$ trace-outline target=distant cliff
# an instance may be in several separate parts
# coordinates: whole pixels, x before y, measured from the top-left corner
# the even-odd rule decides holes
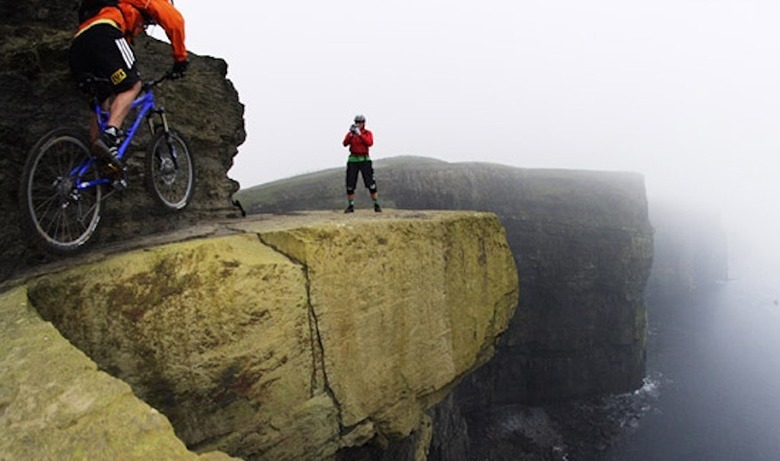
[[[493,383],[479,393],[498,403],[530,403],[629,391],[640,386],[644,377],[646,318],[644,294],[652,262],[653,243],[643,180],[640,175],[627,173],[524,169],[486,163],[449,163],[418,157],[398,157],[376,162],[376,173],[384,206],[408,209],[469,209],[495,212],[504,224],[520,275],[520,303],[509,332],[496,358],[484,372],[493,374],[481,384]],[[344,204],[343,172],[339,169],[314,173],[242,190],[237,195],[248,211],[273,213],[307,209],[342,209]],[[366,191],[358,191],[359,206],[365,207]]]
[[[65,126],[88,128],[87,98],[77,90],[67,67],[67,51],[76,25],[76,8],[79,0],[32,0],[23,2],[3,2],[0,17],[0,104],[4,111],[0,114],[0,212],[4,223],[0,228],[0,280],[17,268],[41,262],[46,258],[30,245],[20,229],[17,193],[25,159],[38,138],[52,129]],[[170,123],[189,138],[198,168],[195,195],[190,207],[184,213],[169,215],[153,214],[152,198],[143,187],[142,166],[148,134],[143,131],[130,160],[130,188],[107,201],[96,240],[99,245],[133,236],[150,234],[189,226],[203,219],[222,218],[236,212],[229,198],[240,186],[226,176],[238,147],[245,139],[243,107],[231,82],[226,79],[227,65],[223,60],[190,54],[191,66],[186,78],[162,85],[156,94],[168,113]],[[135,47],[143,77],[147,79],[158,77],[171,68],[170,45],[141,37]]]
[[[484,163],[448,163],[422,157],[396,157],[375,162],[381,198],[386,208],[417,209],[470,209],[496,212],[504,225],[519,272],[519,306],[493,360],[460,383],[453,396],[433,410],[434,432],[429,460],[466,461],[473,459],[563,459],[592,459],[615,439],[625,416],[634,411],[629,404],[602,401],[608,395],[632,391],[642,385],[645,374],[646,314],[644,296],[653,256],[653,238],[643,180],[639,174],[589,171],[523,169]],[[279,213],[307,209],[331,209],[339,212],[344,208],[343,169],[333,169],[295,177],[243,190],[236,194],[250,213]],[[358,211],[371,212],[365,191],[358,191]]]
[[[648,296],[669,296],[709,288],[714,284],[726,281],[729,277],[729,246],[725,230],[720,218],[717,214],[676,203],[665,201],[652,202],[650,209],[650,217],[655,230],[655,248],[654,263],[648,283]]]
[[[76,260],[66,268],[30,279],[25,286],[0,296],[0,331],[5,339],[0,350],[0,459],[65,459],[76,454],[90,460],[197,459],[171,432],[169,421],[190,450],[210,453],[201,461],[225,459],[217,450],[249,460],[297,460],[351,459],[354,449],[384,454],[388,446],[401,440],[413,440],[411,459],[426,460],[433,434],[429,409],[444,399],[459,381],[489,360],[516,307],[518,293],[517,271],[503,229],[495,214],[469,212],[389,211],[381,215],[312,213],[211,224],[210,238],[193,238],[192,231],[179,236],[190,240],[157,246],[147,240],[144,249]],[[134,401],[126,385],[97,371],[93,364],[129,385],[144,402]],[[57,327],[57,332],[34,311]]]

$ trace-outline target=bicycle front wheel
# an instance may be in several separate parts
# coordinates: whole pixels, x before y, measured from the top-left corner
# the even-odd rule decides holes
[[[195,167],[194,158],[187,142],[181,134],[174,130],[168,132],[160,131],[154,136],[147,152],[145,182],[147,187],[158,203],[165,209],[175,211],[184,209],[192,199],[195,185]]]
[[[23,215],[23,223],[37,245],[49,253],[70,254],[82,249],[94,234],[99,224],[102,188],[98,186],[80,188],[81,184],[99,178],[99,170],[92,160],[87,139],[80,130],[65,128],[55,130],[42,137],[34,146],[25,163],[19,192],[20,210]]]

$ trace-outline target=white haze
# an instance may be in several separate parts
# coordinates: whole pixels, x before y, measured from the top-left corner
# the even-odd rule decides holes
[[[229,75],[246,107],[247,142],[241,146],[229,175],[247,187],[308,172],[345,165],[345,149],[339,144],[355,114],[364,113],[377,141],[371,155],[378,159],[401,155],[420,155],[451,161],[486,161],[521,167],[632,171],[644,174],[649,196],[667,198],[720,211],[729,225],[747,224],[752,232],[774,241],[778,229],[778,154],[780,150],[780,2],[753,0],[465,0],[214,2],[210,0],[182,0],[175,3],[187,19],[187,45],[194,53],[224,58],[229,64]],[[780,254],[780,245],[761,248]]]

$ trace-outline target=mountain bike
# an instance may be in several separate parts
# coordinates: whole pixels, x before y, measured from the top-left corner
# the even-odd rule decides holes
[[[61,255],[73,254],[84,248],[99,227],[102,201],[124,188],[126,184],[118,183],[102,163],[93,156],[90,149],[92,142],[84,129],[66,127],[55,129],[42,137],[32,148],[24,167],[19,196],[23,223],[37,245],[46,252]],[[163,210],[181,211],[189,204],[195,188],[195,166],[193,154],[185,138],[168,124],[164,109],[156,104],[152,89],[164,81],[172,78],[167,74],[156,80],[144,83],[138,97],[132,102],[131,111],[135,111],[135,117],[118,149],[118,157],[123,160],[134,137],[145,122],[151,134],[151,140],[147,145],[144,166],[145,186]],[[97,117],[100,133],[106,128],[110,113],[102,108],[98,96],[108,81],[92,77],[82,79],[79,86],[93,96],[91,106]]]

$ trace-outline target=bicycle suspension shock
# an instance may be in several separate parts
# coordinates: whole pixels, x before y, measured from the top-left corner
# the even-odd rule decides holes
[[[166,134],[169,133],[169,128],[166,115],[164,109],[159,108],[150,113],[147,118],[148,127],[151,135],[155,134],[159,128],[163,128],[163,129]],[[153,115],[159,115],[159,122],[155,123],[155,120],[153,120]]]

